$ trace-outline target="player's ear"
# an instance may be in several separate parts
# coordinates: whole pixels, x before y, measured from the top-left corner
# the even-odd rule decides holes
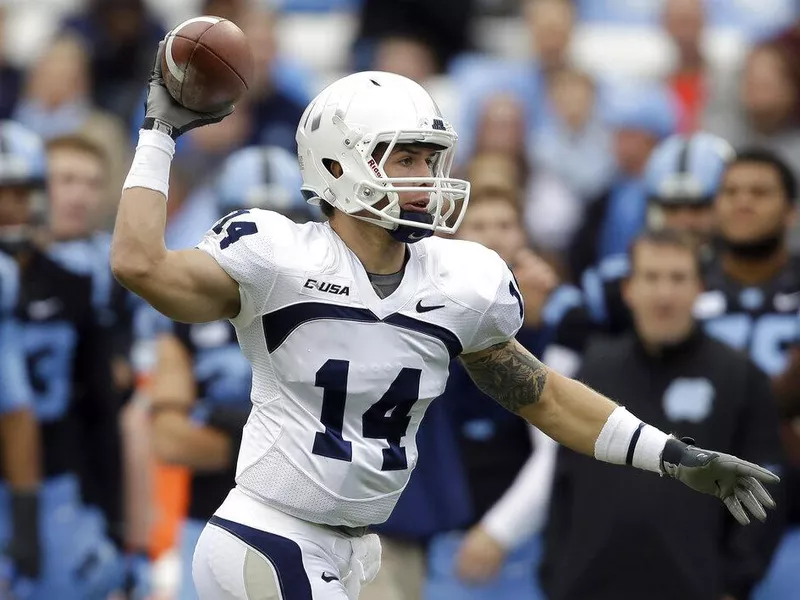
[[[337,179],[343,175],[343,169],[341,165],[338,161],[328,159],[323,161],[324,165],[333,176]]]

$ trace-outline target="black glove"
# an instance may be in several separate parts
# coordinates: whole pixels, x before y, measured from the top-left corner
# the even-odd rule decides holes
[[[11,498],[12,522],[12,537],[6,549],[6,554],[11,560],[18,575],[32,579],[38,578],[40,573],[41,555],[39,529],[39,507],[38,496],[36,492],[14,492]]]
[[[146,113],[142,128],[158,130],[168,134],[174,139],[192,129],[205,125],[217,123],[233,112],[233,105],[214,113],[198,113],[182,106],[171,96],[164,83],[161,70],[162,56],[165,50],[165,42],[161,40],[149,81],[146,103]]]
[[[678,480],[694,490],[720,498],[739,523],[745,525],[751,522],[743,507],[759,520],[764,521],[767,515],[764,507],[775,508],[775,502],[761,483],[773,484],[780,481],[779,477],[764,468],[731,455],[706,450],[693,446],[694,442],[691,438],[678,439],[670,438],[667,442],[663,451],[661,460],[662,470],[665,474]]]

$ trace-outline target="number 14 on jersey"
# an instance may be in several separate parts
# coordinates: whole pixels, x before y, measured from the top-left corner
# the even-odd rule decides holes
[[[405,436],[411,420],[410,412],[419,395],[421,369],[402,368],[387,390],[362,416],[362,434],[364,438],[385,440],[390,447],[383,449],[382,471],[404,470],[408,468],[406,449],[400,445],[401,438]],[[348,462],[352,461],[352,443],[343,438],[343,429],[350,361],[330,358],[316,373],[315,385],[323,389],[323,399],[320,421],[325,427],[325,431],[316,433],[312,451],[316,455]]]

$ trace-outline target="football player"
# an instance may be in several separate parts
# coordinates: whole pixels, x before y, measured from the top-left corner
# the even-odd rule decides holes
[[[714,207],[720,235],[720,245],[715,257],[706,267],[704,277],[706,291],[699,298],[695,313],[704,323],[707,332],[732,346],[746,351],[759,367],[776,380],[780,392],[781,375],[789,364],[790,350],[795,341],[797,312],[800,307],[800,256],[791,255],[786,237],[796,218],[797,180],[790,167],[775,153],[761,148],[740,149],[725,171],[715,198]],[[796,553],[800,542],[800,437],[788,418],[782,431],[790,465],[786,472],[787,504],[789,529],[774,559],[764,585],[773,590],[773,597],[789,594],[796,577]]]
[[[457,136],[428,93],[419,85],[401,76],[378,72],[357,73],[332,83],[307,107],[296,132],[305,199],[322,206],[329,222],[298,225],[272,211],[237,210],[215,224],[195,250],[167,251],[164,238],[169,171],[177,137],[195,127],[222,120],[234,107],[204,115],[178,105],[165,88],[160,71],[162,43],[149,84],[146,114],[132,167],[124,185],[112,246],[112,269],[121,282],[169,317],[189,324],[229,318],[253,371],[251,413],[244,428],[234,488],[205,527],[194,554],[193,576],[200,599],[241,599],[271,596],[354,600],[379,568],[380,544],[366,528],[388,518],[416,462],[415,432],[428,404],[444,390],[450,360],[458,356],[480,389],[557,441],[584,454],[674,477],[692,488],[719,497],[743,524],[749,521],[746,511],[763,520],[774,502],[761,484],[778,480],[770,471],[732,456],[698,448],[647,425],[609,399],[549,369],[513,339],[525,316],[522,298],[508,267],[497,254],[475,243],[432,236],[456,231],[468,200],[469,183],[449,177]]]
[[[735,154],[734,150],[723,138],[703,132],[686,137],[678,135],[670,136],[655,149],[648,162],[645,174],[645,183],[649,201],[649,219],[656,225],[690,232],[704,248],[704,256],[712,253],[711,242],[716,232],[712,202],[725,167]],[[630,313],[622,298],[621,283],[629,274],[628,254],[608,257],[582,274],[581,281],[589,309],[595,322],[607,333],[616,334],[630,329],[632,325]]]
[[[179,554],[181,563],[180,600],[192,600],[198,598],[192,579],[192,559],[197,541],[206,523],[228,494],[235,477],[235,467],[243,430],[250,412],[251,371],[249,362],[239,350],[235,328],[227,320],[195,324],[175,323],[171,332],[160,335],[157,344],[157,358],[151,393],[152,437],[157,457],[167,463],[185,466],[191,471],[189,503],[186,519],[181,528]],[[296,159],[287,151],[277,147],[252,147],[238,151],[226,160],[213,188],[221,216],[245,206],[256,206],[277,211],[303,223],[309,219],[308,207],[299,192],[301,179]]]
[[[115,390],[123,400],[131,399],[134,390],[133,371],[131,366],[133,309],[134,296],[117,283],[109,267],[110,234],[97,230],[106,209],[104,205],[108,186],[109,163],[105,151],[87,138],[77,135],[53,138],[46,144],[47,162],[48,217],[45,230],[50,240],[47,249],[48,255],[67,270],[91,279],[94,310],[99,325],[110,339],[112,373]],[[126,403],[121,409],[120,417],[125,469],[125,531],[118,534],[125,539],[128,588],[138,590],[133,596],[142,599],[146,592],[146,582],[149,573],[146,549],[148,528],[140,507],[147,504],[146,489],[134,483],[146,478],[146,466],[141,459],[147,446],[143,436],[130,433],[130,423],[135,419],[136,405]],[[99,482],[94,488],[110,496],[103,506],[120,502],[120,488]],[[85,476],[92,477],[98,473],[89,469]]]
[[[114,588],[120,575],[114,546],[106,536],[107,521],[120,523],[119,499],[107,490],[119,490],[119,460],[116,401],[110,382],[108,354],[94,321],[91,280],[68,272],[50,258],[34,240],[35,200],[44,175],[45,155],[40,139],[16,123],[5,121],[0,123],[0,254],[17,265],[20,275],[19,297],[14,310],[22,332],[17,341],[24,352],[28,376],[33,392],[33,405],[41,429],[43,484],[41,495],[44,567],[33,585],[31,598],[96,598]],[[15,173],[26,170],[37,177],[23,182],[11,178]]]

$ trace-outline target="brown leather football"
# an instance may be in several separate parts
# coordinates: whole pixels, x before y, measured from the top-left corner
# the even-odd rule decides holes
[[[215,112],[237,102],[247,90],[253,71],[253,57],[249,43],[244,33],[232,21],[212,16],[202,16],[187,20],[176,27],[168,34],[162,59],[162,75],[167,88],[174,99],[187,108],[199,112]]]

